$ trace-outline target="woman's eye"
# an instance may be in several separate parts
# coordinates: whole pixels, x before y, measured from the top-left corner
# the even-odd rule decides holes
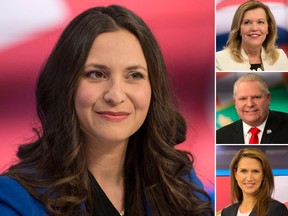
[[[138,72],[134,72],[136,73],[131,73],[128,78],[129,79],[137,79],[135,80],[139,79],[143,79],[144,78],[143,74],[142,74]]]
[[[103,72],[95,71],[90,72],[86,73],[86,76],[92,78],[97,79],[106,78],[105,74],[101,73]]]

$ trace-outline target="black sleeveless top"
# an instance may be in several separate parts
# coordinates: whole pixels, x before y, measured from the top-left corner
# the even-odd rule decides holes
[[[256,72],[258,68],[262,70],[262,64],[260,63],[258,64],[249,64],[251,65],[250,70],[255,70]]]
[[[92,193],[93,209],[92,215],[95,216],[120,216],[120,214],[118,211],[111,202],[96,180],[93,175],[89,172],[89,178],[91,182]]]

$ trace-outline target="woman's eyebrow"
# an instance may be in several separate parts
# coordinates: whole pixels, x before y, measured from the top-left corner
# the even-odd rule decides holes
[[[105,65],[101,64],[97,64],[91,63],[92,64],[88,64],[84,66],[84,68],[88,68],[91,67],[104,70],[109,70],[109,67]]]
[[[141,69],[147,71],[145,72],[149,72],[146,70],[148,69],[140,65],[134,65],[132,66],[127,67],[127,70],[132,70]]]

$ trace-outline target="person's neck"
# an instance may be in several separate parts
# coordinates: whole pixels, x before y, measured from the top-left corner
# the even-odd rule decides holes
[[[242,47],[244,51],[248,57],[250,65],[251,64],[260,64],[262,60],[261,59],[261,55],[262,47],[256,47],[258,48],[254,47],[242,46]]]
[[[241,213],[245,213],[250,212],[253,208],[256,202],[254,198],[254,197],[245,195],[244,194],[243,199],[241,203],[239,209],[240,207],[240,211]]]
[[[122,143],[114,144],[107,144],[109,143],[102,144],[92,143],[88,144],[86,150],[86,154],[87,166],[89,170],[97,180],[101,187],[103,187],[122,184],[124,177],[124,167],[127,144],[127,141]]]
[[[125,195],[124,168],[125,158],[128,141],[116,144],[101,143],[101,145],[94,143],[87,144],[86,150],[86,154],[87,166],[89,170],[97,181],[100,186],[119,213],[123,211],[125,207]]]

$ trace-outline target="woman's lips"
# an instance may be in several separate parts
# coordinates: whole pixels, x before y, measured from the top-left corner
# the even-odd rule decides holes
[[[249,37],[253,38],[257,38],[261,36],[258,34],[249,34]]]
[[[244,183],[244,185],[248,188],[253,188],[255,185],[255,183]]]
[[[129,117],[130,113],[126,112],[119,112],[103,111],[100,111],[96,112],[98,115],[105,119],[112,121],[121,121],[127,119]]]

